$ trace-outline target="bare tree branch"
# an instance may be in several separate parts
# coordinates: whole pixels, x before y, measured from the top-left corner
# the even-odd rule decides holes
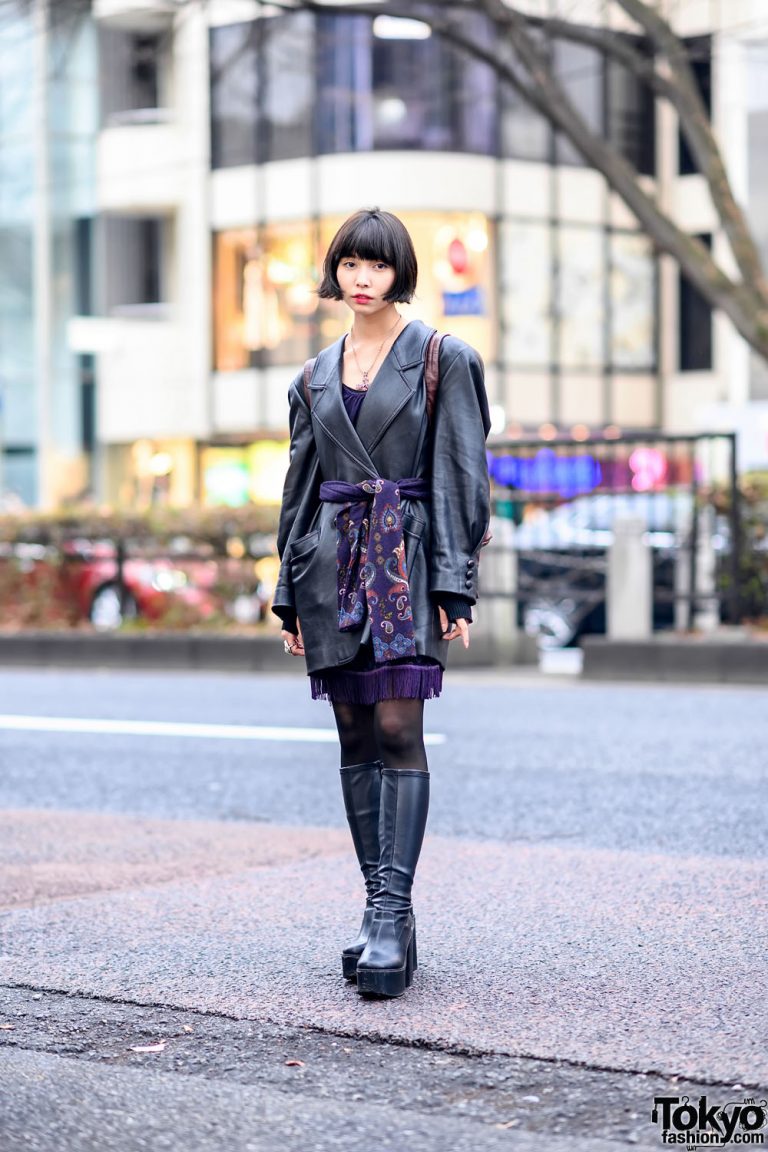
[[[668,98],[678,113],[681,128],[698,168],[705,177],[738,266],[745,280],[758,288],[768,304],[768,289],[758,252],[743,212],[732,191],[727,172],[692,68],[685,47],[668,22],[642,0],[616,0],[620,5],[646,32],[658,53],[666,59],[669,67]]]

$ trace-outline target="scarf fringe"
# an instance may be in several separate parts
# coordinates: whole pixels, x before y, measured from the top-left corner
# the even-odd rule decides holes
[[[368,671],[345,671],[340,669],[327,676],[310,675],[310,682],[312,699],[324,699],[331,702],[368,705],[387,699],[431,699],[439,696],[442,688],[443,668],[439,665],[413,665],[401,664],[381,667]]]

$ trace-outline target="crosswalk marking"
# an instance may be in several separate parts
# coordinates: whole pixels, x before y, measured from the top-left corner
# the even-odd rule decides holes
[[[106,735],[149,736],[203,739],[313,743],[335,743],[338,739],[336,730],[325,728],[173,722],[144,720],[105,719],[17,715],[0,715],[0,730]],[[444,734],[430,733],[425,735],[425,743],[429,745],[443,744],[447,740]]]

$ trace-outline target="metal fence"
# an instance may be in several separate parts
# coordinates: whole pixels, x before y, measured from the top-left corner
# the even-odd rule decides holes
[[[489,444],[489,467],[492,483],[496,563],[485,566],[483,596],[515,598],[518,623],[552,647],[568,642],[584,631],[604,631],[607,559],[617,520],[640,517],[645,525],[644,539],[652,550],[654,628],[692,628],[706,616],[733,623],[740,621],[739,572],[742,538],[737,481],[735,435],[724,432],[679,436],[630,434],[614,439],[495,440]],[[515,562],[497,562],[505,551]]]

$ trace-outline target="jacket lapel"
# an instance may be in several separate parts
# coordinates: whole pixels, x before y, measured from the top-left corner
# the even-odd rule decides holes
[[[367,475],[373,478],[377,475],[375,466],[350,420],[343,402],[340,365],[344,336],[320,353],[310,382],[311,408],[314,420],[320,425],[327,436]],[[363,409],[370,398],[366,397]]]
[[[414,320],[409,323],[396,341],[379,370],[361,408],[356,427],[352,425],[343,402],[341,372],[343,337],[319,354],[310,385],[312,411],[314,418],[331,440],[370,477],[376,477],[378,472],[371,456],[393,422],[421,384],[424,346],[432,330],[420,321]]]
[[[368,452],[374,451],[404,406],[410,401],[421,382],[424,341],[431,330],[419,321],[410,322],[394,344],[376,376],[370,391],[363,404],[357,423],[357,431]]]

